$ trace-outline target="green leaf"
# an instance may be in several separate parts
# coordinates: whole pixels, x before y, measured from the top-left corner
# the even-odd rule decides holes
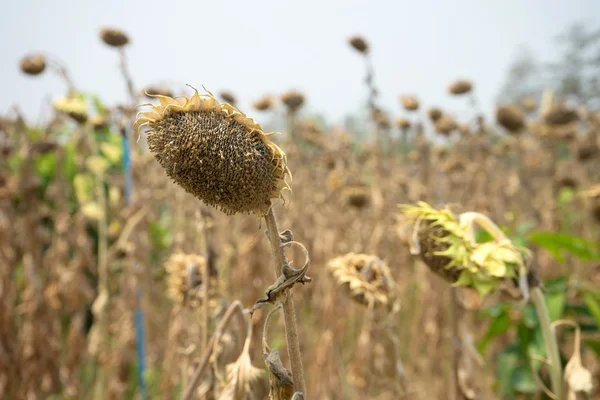
[[[510,327],[510,317],[508,312],[505,308],[501,313],[496,316],[490,323],[487,331],[485,335],[478,345],[478,350],[484,354],[490,342],[495,338],[507,332]]]
[[[36,158],[34,162],[35,168],[37,175],[43,178],[48,179],[52,178],[56,170],[57,162],[57,158],[56,153],[52,152],[41,155]]]
[[[534,232],[529,235],[530,242],[538,245],[552,254],[558,261],[565,262],[565,251],[582,260],[600,260],[600,249],[598,245],[581,237],[565,233],[543,232]]]
[[[521,393],[525,393],[532,394],[537,392],[538,390],[535,380],[529,367],[523,366],[518,366],[514,371],[512,375],[512,385],[515,390]]]
[[[561,292],[557,293],[551,293],[547,294],[546,299],[547,304],[551,320],[551,321],[555,321],[562,318],[564,312],[565,304],[565,292]]]
[[[549,280],[544,282],[544,288],[545,288],[547,292],[554,293],[565,292],[567,289],[567,279],[563,276],[557,278]]]
[[[584,300],[598,327],[600,327],[600,299],[595,296],[590,292],[588,292],[583,294]]]
[[[535,329],[539,324],[539,322],[537,314],[534,306],[533,305],[528,303],[528,304],[523,307],[522,314],[522,319],[525,326],[531,329]]]
[[[515,393],[513,386],[513,373],[519,364],[519,358],[518,349],[513,345],[508,345],[498,358],[497,369],[497,375],[500,388],[500,394],[499,398],[513,398]]]

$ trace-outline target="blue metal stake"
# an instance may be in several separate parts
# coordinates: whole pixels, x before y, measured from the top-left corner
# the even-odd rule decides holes
[[[138,366],[137,371],[139,393],[143,400],[148,400],[145,378],[145,373],[146,369],[145,362],[145,332],[144,313],[141,305],[142,301],[142,290],[138,287],[136,291],[135,325],[136,333],[136,339],[137,361]],[[127,129],[123,128],[121,132],[122,141],[123,165],[123,169],[125,188],[125,194],[126,204],[130,205],[132,201],[133,185],[133,181],[131,163],[131,156],[129,142],[129,137]],[[137,262],[134,268],[139,268]]]

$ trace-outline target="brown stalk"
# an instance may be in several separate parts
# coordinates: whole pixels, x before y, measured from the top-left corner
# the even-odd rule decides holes
[[[291,291],[287,290],[287,296],[282,302],[283,309],[285,330],[294,386],[294,391],[303,393],[306,398],[306,388],[300,348],[293,295]],[[269,239],[274,260],[274,265],[277,278],[281,275],[281,270],[285,263],[285,259],[280,239],[278,226],[272,205],[265,216]]]

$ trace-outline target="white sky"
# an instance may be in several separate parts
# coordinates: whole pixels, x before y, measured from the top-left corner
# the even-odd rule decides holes
[[[57,77],[47,74],[34,78],[25,76],[18,70],[18,60],[27,52],[46,51],[65,61],[78,88],[97,94],[110,105],[127,100],[125,86],[119,71],[117,53],[100,42],[98,31],[101,26],[116,26],[125,30],[133,41],[128,49],[131,70],[138,88],[160,80],[179,86],[188,83],[199,88],[203,85],[215,93],[223,89],[231,89],[240,100],[240,108],[252,116],[258,116],[248,105],[265,92],[277,94],[295,87],[307,95],[309,110],[323,112],[330,121],[339,122],[345,114],[356,112],[367,97],[363,84],[364,64],[345,41],[353,34],[361,34],[370,41],[382,106],[399,114],[398,95],[415,93],[425,105],[438,105],[456,110],[466,107],[465,103],[446,94],[447,83],[460,76],[475,80],[477,95],[485,109],[490,109],[519,46],[528,45],[540,59],[552,59],[553,37],[574,22],[581,21],[595,28],[600,27],[600,0],[487,0],[359,1],[355,0],[239,1],[73,0],[63,1],[6,1],[0,14],[0,114],[6,113],[12,104],[18,104],[30,117],[37,117],[49,98],[65,94],[65,87]]]

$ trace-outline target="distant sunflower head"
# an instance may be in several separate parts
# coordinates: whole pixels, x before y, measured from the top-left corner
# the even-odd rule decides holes
[[[507,105],[503,106],[499,106],[496,111],[496,119],[499,125],[500,125],[513,134],[519,133],[526,127],[525,122],[526,118],[524,113],[517,107],[513,105]]]
[[[355,36],[348,39],[348,43],[357,51],[363,54],[367,54],[369,49],[367,42],[362,37],[358,36]]]
[[[100,30],[100,36],[103,42],[109,46],[114,47],[120,47],[124,46],[129,43],[129,39],[127,35],[120,29],[107,27]]]
[[[397,286],[386,264],[376,256],[367,254],[348,253],[348,254],[333,259],[328,262],[327,267],[339,286],[343,287],[351,298],[355,301],[361,304],[378,308],[397,309],[399,306],[399,295]]]
[[[196,90],[192,97],[176,99],[164,96],[155,96],[160,100],[160,105],[152,105],[153,110],[139,113],[135,125],[139,130],[146,125],[149,149],[173,180],[187,191],[208,204],[216,207],[228,214],[253,212],[261,216],[267,211],[272,198],[281,198],[281,190],[290,188],[285,178],[290,174],[285,153],[269,139],[270,134],[264,133],[258,123],[230,105],[219,103],[211,93],[202,96]]]
[[[399,128],[403,130],[407,129],[411,127],[411,122],[409,119],[402,117],[401,117],[396,120],[396,124]]]
[[[403,215],[414,224],[414,248],[426,265],[435,273],[456,286],[462,286],[474,288],[483,296],[498,289],[503,280],[508,278],[513,279],[526,276],[527,272],[525,262],[526,250],[513,245],[511,241],[505,238],[484,243],[475,242],[473,222],[488,221],[488,225],[498,229],[489,219],[478,213],[465,213],[458,217],[448,208],[438,210],[423,202],[419,202],[417,206],[407,205],[400,205]]]
[[[167,275],[167,294],[172,301],[179,305],[187,305],[193,308],[197,307],[202,303],[204,287],[206,280],[204,274],[207,261],[205,257],[195,254],[188,254],[179,252],[171,255],[165,263],[165,268]],[[211,285],[209,288],[210,297],[215,297],[216,289],[215,285]]]
[[[432,107],[434,108],[430,108],[427,112],[428,116],[433,123],[437,122],[443,115],[443,114],[442,110],[436,107]]]
[[[437,133],[447,136],[451,135],[458,127],[457,123],[456,123],[455,119],[450,116],[446,115],[442,115],[435,123],[435,129]]]
[[[69,116],[74,120],[79,123],[85,123],[88,118],[88,108],[87,104],[81,96],[73,95],[69,97],[56,99],[52,104],[53,104],[54,109]]]
[[[459,95],[466,94],[472,91],[473,87],[473,83],[467,80],[461,79],[455,81],[450,85],[448,89],[449,93],[455,95]]]
[[[359,184],[354,185],[347,185],[342,188],[342,195],[345,200],[346,204],[353,208],[360,210],[365,208],[369,205],[371,198],[371,192],[368,186]]]
[[[45,70],[46,66],[46,58],[42,55],[30,55],[32,56],[27,56],[21,59],[20,64],[20,68],[23,73],[30,75],[39,75]]]
[[[578,120],[579,118],[577,111],[563,104],[558,104],[551,107],[544,115],[544,121],[547,125],[552,126],[562,126],[567,125],[574,122]]]
[[[297,91],[293,90],[283,94],[281,97],[281,100],[290,112],[295,112],[303,105],[305,100],[303,94]]]
[[[418,110],[419,106],[419,102],[417,98],[413,96],[400,96],[400,101],[405,110],[410,111],[414,111]]]
[[[273,98],[270,96],[263,96],[252,104],[252,105],[256,110],[261,111],[266,111],[273,108],[274,104]]]
[[[225,102],[235,106],[236,102],[236,99],[232,92],[228,91],[221,91],[219,95]]]

